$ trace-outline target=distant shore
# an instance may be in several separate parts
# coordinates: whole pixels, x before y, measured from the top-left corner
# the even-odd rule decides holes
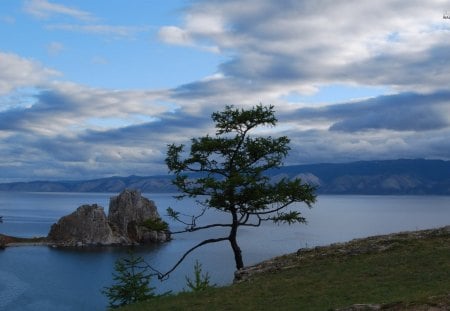
[[[51,244],[47,239],[46,237],[39,237],[27,238],[10,236],[2,234],[0,234],[0,249],[3,249],[7,247],[24,246],[47,246]]]

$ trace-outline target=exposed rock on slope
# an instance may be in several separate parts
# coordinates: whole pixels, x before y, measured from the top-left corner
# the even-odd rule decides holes
[[[110,201],[109,212],[108,218],[101,207],[97,205],[84,205],[79,207],[76,211],[69,215],[63,217],[55,224],[51,228],[47,238],[50,243],[59,246],[109,245],[121,245],[144,244],[164,242],[170,240],[170,234],[166,224],[161,220],[154,203],[146,198],[142,197],[139,191],[132,190],[125,190],[118,196],[112,197]]]

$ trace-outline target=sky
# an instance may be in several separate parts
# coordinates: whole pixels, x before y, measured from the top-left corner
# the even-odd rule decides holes
[[[274,105],[278,121],[277,127],[261,129],[257,135],[288,136],[291,140],[291,151],[284,164],[337,163],[364,160],[378,160],[404,158],[450,159],[450,18],[450,1],[434,0],[313,0],[226,0],[132,0],[0,0],[0,182],[43,180],[75,180],[118,176],[167,174],[165,159],[168,143],[189,144],[191,138],[215,133],[211,114],[229,105],[247,109],[258,104]]]

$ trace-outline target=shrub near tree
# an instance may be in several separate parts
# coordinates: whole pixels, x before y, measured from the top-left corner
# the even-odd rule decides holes
[[[199,292],[215,286],[210,284],[210,276],[208,272],[204,273],[203,273],[201,264],[197,259],[194,265],[194,276],[191,280],[191,278],[187,276],[185,278],[188,289],[193,292]]]
[[[113,274],[113,279],[116,283],[110,287],[106,287],[101,291],[108,299],[110,309],[117,308],[128,304],[147,300],[155,297],[154,288],[149,286],[151,279],[151,274],[149,271],[149,267],[142,257],[136,257],[131,251],[128,256],[117,260],[114,268],[116,273]]]
[[[277,122],[273,107],[260,105],[247,110],[226,106],[224,111],[212,113],[212,119],[215,123],[216,131],[214,136],[207,135],[203,137],[192,139],[189,152],[185,151],[185,146],[173,144],[168,147],[166,163],[170,171],[175,174],[174,182],[181,194],[176,198],[181,200],[186,197],[196,198],[200,209],[199,214],[191,217],[186,222],[181,213],[169,208],[168,213],[173,219],[187,225],[186,230],[171,233],[190,232],[220,227],[230,229],[225,237],[206,239],[189,249],[169,271],[159,276],[161,278],[167,277],[184,259],[189,253],[206,244],[228,241],[234,256],[236,270],[245,267],[237,237],[239,227],[259,227],[262,222],[269,221],[276,223],[304,223],[305,219],[298,210],[299,206],[292,203],[303,202],[309,207],[315,202],[315,187],[304,183],[298,178],[293,180],[283,179],[273,183],[265,172],[280,167],[288,153],[290,140],[285,136],[278,137],[251,135],[257,127],[275,126]],[[229,221],[224,223],[214,223],[198,226],[197,221],[208,209],[215,209],[229,214]]]

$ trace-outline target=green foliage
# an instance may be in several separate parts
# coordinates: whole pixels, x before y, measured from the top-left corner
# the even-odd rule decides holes
[[[169,227],[167,222],[164,221],[160,218],[154,219],[148,218],[150,219],[145,220],[141,225],[148,229],[152,231],[168,231]]]
[[[168,207],[166,211],[167,212],[167,216],[173,219],[174,220],[181,222],[182,222],[182,221],[180,217],[180,212],[176,211],[170,207]]]
[[[237,269],[243,268],[241,252],[236,239],[238,226],[258,226],[265,221],[272,221],[276,223],[302,223],[306,221],[298,211],[286,210],[292,203],[303,202],[309,207],[315,202],[315,187],[305,184],[299,179],[292,180],[284,179],[274,183],[264,174],[267,170],[280,167],[289,150],[289,140],[285,135],[277,138],[269,136],[265,137],[249,135],[256,128],[262,126],[275,126],[277,122],[272,106],[259,105],[247,110],[226,106],[224,111],[212,113],[212,118],[215,123],[216,134],[192,139],[189,153],[185,149],[184,145],[169,145],[166,160],[169,170],[175,174],[174,183],[182,194],[176,198],[195,197],[202,208],[200,216],[210,207],[230,214],[229,223],[215,224],[200,227],[195,224],[198,217],[191,216],[191,222],[180,220],[183,215],[169,208],[168,216],[186,225],[186,231],[193,231],[215,227],[230,227],[230,234],[227,238],[206,240],[200,244],[214,243],[228,239],[233,250]]]
[[[296,222],[303,223],[301,222],[305,223],[306,221],[305,217],[300,216],[300,213],[296,211],[290,211],[286,213],[282,212],[279,213],[275,216],[271,217],[271,220],[275,223],[279,224],[282,223],[286,223],[290,225]]]
[[[145,263],[142,257],[135,257],[131,252],[127,258],[118,259],[115,263],[115,269],[116,273],[113,274],[113,279],[116,283],[110,287],[105,287],[101,292],[108,297],[110,308],[115,308],[140,301],[144,301],[149,299],[155,297],[154,291],[154,287],[149,287],[151,276],[148,271],[148,267]]]
[[[202,274],[202,266],[197,259],[196,262],[194,266],[194,278],[193,280],[190,278],[186,276],[186,284],[190,291],[195,292],[203,291],[213,286],[213,285],[210,284],[210,277],[208,273]]]

